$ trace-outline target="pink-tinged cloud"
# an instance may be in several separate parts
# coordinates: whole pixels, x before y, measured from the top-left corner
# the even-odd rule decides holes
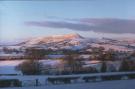
[[[63,22],[61,21],[62,22],[56,21],[46,21],[42,22],[34,21],[29,21],[25,23],[29,26],[38,26],[43,27],[58,28],[65,28],[73,30],[84,31],[93,31],[97,32],[110,33],[135,33],[135,20],[131,20],[119,19],[97,19],[85,18],[81,18],[83,19],[78,19],[77,18],[76,23],[69,22],[67,21],[68,22],[64,21]]]

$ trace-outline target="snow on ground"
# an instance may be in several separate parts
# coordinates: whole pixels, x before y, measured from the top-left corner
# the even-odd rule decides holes
[[[24,53],[15,53],[17,52],[8,53],[0,52],[0,57],[17,57],[24,56]]]
[[[26,60],[10,60],[6,61],[0,61],[0,74],[3,74],[1,75],[6,74],[20,74],[21,72],[20,71],[16,71],[15,68],[17,65],[25,61]],[[62,65],[62,61],[61,60],[57,60],[45,59],[46,60],[41,60],[39,61],[45,65],[50,65],[56,67],[57,66],[61,67],[59,66]],[[101,65],[100,61],[94,61],[96,60],[92,61],[84,61],[85,65],[82,66],[85,67],[93,67],[97,69],[99,72],[100,70]],[[108,66],[111,65],[115,66],[118,71],[120,65],[119,61],[115,61],[117,62],[108,62]]]
[[[10,60],[8,61],[0,61],[0,67],[3,66],[16,66],[21,63],[27,60]],[[40,62],[42,62],[44,64],[48,64],[53,65],[58,64],[62,61],[58,60],[44,59],[46,60],[40,60]]]
[[[25,60],[7,60],[5,61],[0,61],[0,67],[3,66],[16,66],[24,61]]]
[[[128,74],[135,74],[135,72],[109,72],[107,73],[99,73],[85,74],[80,74],[66,75],[29,75],[25,76],[24,74],[24,76],[20,75],[14,76],[3,76],[5,75],[1,76],[0,75],[0,79],[17,79],[23,82],[24,81],[29,81],[27,80],[31,81],[35,81],[37,78],[42,86],[43,85],[47,83],[47,80],[45,80],[49,77],[55,78],[64,77],[79,77],[79,79],[81,79],[86,76],[100,76],[113,75]],[[79,81],[76,83],[80,82],[84,82],[82,81]]]
[[[131,49],[127,48],[123,46],[116,45],[108,44],[98,44],[92,43],[92,45],[91,43],[92,47],[104,47],[106,51],[107,50],[112,49],[119,51],[134,51]]]
[[[26,60],[10,60],[6,61],[0,61],[0,74],[21,74],[20,71],[16,71],[15,68],[17,65],[25,61]],[[40,60],[40,62],[41,62],[45,65],[51,65],[56,66],[54,65],[60,64],[61,61],[59,60],[53,60],[47,59],[49,60],[45,59],[47,60]]]
[[[14,66],[0,66],[0,75],[9,74],[16,74],[18,75],[23,74],[19,71],[16,71]]]
[[[134,89],[135,87],[135,79],[133,80],[123,80],[111,81],[97,82],[93,83],[95,82],[88,83],[74,84],[70,84],[56,85],[48,85],[36,87],[23,87],[17,88],[19,87],[15,88],[0,88],[3,89]]]
[[[15,69],[15,65],[16,66],[24,61],[25,60],[15,60],[13,61],[0,61],[0,74],[3,74],[1,75],[6,74],[21,74],[21,72],[20,71],[16,71]]]

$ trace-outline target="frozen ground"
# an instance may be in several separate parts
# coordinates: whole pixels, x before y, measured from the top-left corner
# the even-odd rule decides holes
[[[5,61],[0,61],[0,74],[4,75],[5,74],[21,74],[21,72],[20,71],[16,71],[15,68],[16,66],[25,61],[26,60],[7,60]],[[60,60],[55,60],[47,59],[43,59],[45,60],[41,60],[39,61],[45,65],[50,65],[54,67],[57,67],[55,66],[59,67],[57,66],[62,67],[63,67],[62,61]],[[93,67],[97,68],[99,71],[101,64],[95,61],[87,61],[87,65],[84,65],[84,67],[92,66]],[[51,54],[52,57],[57,57],[54,55],[52,56]]]
[[[6,61],[0,61],[0,74],[4,74],[2,75],[7,74],[21,74],[21,72],[20,71],[16,71],[15,68],[17,65],[25,61],[26,60],[10,60]],[[46,65],[51,65],[56,66],[54,65],[60,64],[61,61],[59,60],[53,60],[47,59],[49,60],[43,60],[39,61]]]
[[[57,85],[49,85],[37,87],[24,87],[20,88],[22,87],[18,88],[19,87],[15,88],[0,88],[3,89],[135,89],[135,79],[133,80],[124,80],[110,81],[101,82],[89,83],[74,84]]]

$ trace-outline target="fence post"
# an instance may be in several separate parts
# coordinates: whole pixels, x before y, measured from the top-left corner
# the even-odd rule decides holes
[[[36,79],[36,86],[40,85],[38,83],[38,79]]]

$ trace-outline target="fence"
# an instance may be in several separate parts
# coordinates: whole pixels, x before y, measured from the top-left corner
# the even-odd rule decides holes
[[[22,87],[27,86],[41,86],[52,84],[50,85],[59,84],[63,84],[78,83],[92,82],[105,81],[115,80],[128,79],[135,79],[135,72],[112,72],[108,73],[100,73],[84,74],[68,75],[59,75],[47,76],[43,75],[39,76],[0,76],[0,79],[19,79],[17,80],[21,81],[21,85]]]

